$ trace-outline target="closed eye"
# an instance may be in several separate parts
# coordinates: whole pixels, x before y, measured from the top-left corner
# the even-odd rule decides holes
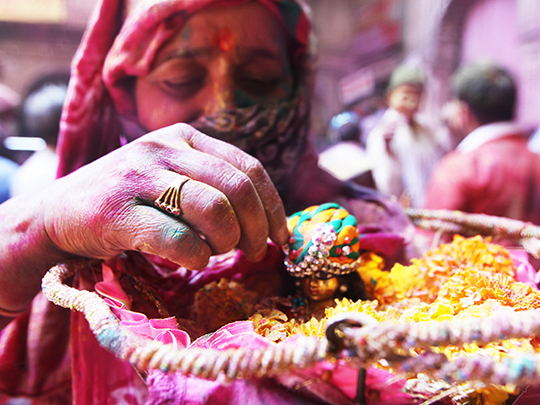
[[[194,78],[178,80],[163,80],[162,83],[163,88],[170,94],[181,99],[192,97],[194,95],[204,86],[205,82],[205,78],[203,76]]]
[[[261,95],[267,95],[274,92],[275,90],[279,89],[280,85],[282,82],[282,78],[267,78],[247,77],[243,77],[239,79],[239,83],[244,90],[251,94],[256,96]]]

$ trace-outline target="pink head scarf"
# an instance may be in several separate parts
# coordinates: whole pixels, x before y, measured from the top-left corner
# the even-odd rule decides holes
[[[58,175],[62,176],[104,155],[120,146],[122,130],[120,117],[136,122],[135,103],[123,84],[126,78],[146,75],[150,70],[156,54],[160,47],[177,32],[191,15],[201,9],[213,5],[235,5],[250,0],[128,0],[124,8],[122,0],[101,0],[95,10],[72,65],[72,74],[62,118],[58,147],[60,158]],[[276,16],[291,39],[293,64],[297,66],[309,50],[310,22],[302,0],[255,0],[267,7]]]

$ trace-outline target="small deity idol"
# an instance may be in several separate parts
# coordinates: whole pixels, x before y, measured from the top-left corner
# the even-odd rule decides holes
[[[310,207],[289,217],[288,226],[291,237],[288,244],[283,248],[286,256],[285,263],[289,274],[297,279],[295,283],[300,290],[293,300],[293,314],[299,320],[307,320],[313,317],[320,319],[325,316],[325,308],[335,306],[335,299],[348,298],[354,301],[367,298],[366,290],[358,272],[361,267],[364,253],[360,248],[359,232],[356,219],[342,207],[335,203],[327,203],[317,206]]]

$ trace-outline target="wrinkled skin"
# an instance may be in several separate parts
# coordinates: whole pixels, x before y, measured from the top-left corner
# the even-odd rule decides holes
[[[178,124],[151,133],[57,181],[45,192],[21,199],[13,199],[0,206],[1,221],[10,228],[10,239],[14,245],[2,243],[3,266],[0,275],[0,282],[4,287],[0,305],[2,309],[15,311],[25,309],[37,289],[28,290],[27,282],[33,278],[40,279],[46,269],[59,261],[74,256],[110,258],[126,250],[137,250],[158,255],[192,269],[200,269],[206,265],[211,254],[227,252],[236,246],[240,247],[251,260],[260,260],[266,252],[266,241],[268,237],[280,244],[285,243],[288,237],[283,206],[268,176],[258,161],[232,146],[204,135],[185,124]],[[182,207],[184,212],[179,220],[155,208],[153,202],[175,177],[181,172],[193,179],[184,185]],[[4,270],[13,266],[28,268],[25,283],[19,283]],[[21,230],[25,235],[24,240],[18,240]],[[12,254],[20,249],[21,255]]]
[[[206,9],[193,15],[179,32],[160,49],[152,68],[147,76],[137,78],[135,92],[139,121],[149,131],[178,122],[191,122],[203,115],[211,115],[229,107],[245,107],[255,104],[272,104],[289,98],[292,94],[293,82],[292,69],[288,60],[283,32],[275,18],[266,7],[254,2],[249,2],[232,7],[219,7]]]
[[[271,13],[257,3],[247,3],[237,7],[203,10],[195,14],[184,28],[164,48],[149,76],[137,79],[135,95],[141,123],[150,133],[56,181],[45,192],[25,195],[0,205],[0,226],[4,235],[0,240],[0,308],[5,315],[26,310],[39,289],[42,276],[52,266],[73,257],[110,258],[126,250],[135,250],[162,256],[190,269],[203,269],[212,254],[224,253],[236,247],[241,248],[250,260],[256,261],[265,257],[267,237],[282,245],[288,237],[283,205],[270,179],[258,161],[235,147],[204,135],[185,124],[171,124],[191,120],[216,109],[248,102],[274,102],[289,96],[292,76],[285,54],[284,40]],[[178,175],[192,178],[182,188],[182,217],[176,218],[156,208],[153,202]],[[165,52],[190,56],[194,49],[205,49],[201,56],[166,62]],[[255,48],[262,61],[252,55],[243,59],[243,50]],[[216,27],[202,35],[194,32],[205,27]]]
[[[103,180],[95,184],[95,190],[85,185],[80,194],[67,201],[80,209],[67,221],[62,217],[45,215],[45,228],[55,244],[63,250],[85,256],[89,253],[94,257],[104,258],[113,256],[125,250],[138,250],[156,254],[182,264],[188,268],[197,269],[205,266],[211,254],[227,252],[238,245],[251,260],[259,260],[265,255],[268,236],[277,241],[284,241],[287,235],[284,229],[284,212],[282,204],[268,176],[258,161],[227,144],[207,137],[185,124],[178,124],[150,134],[84,168],[73,176],[94,175]],[[182,188],[182,215],[180,221],[155,208],[152,204],[162,191],[177,177],[180,172],[191,178]],[[81,223],[89,221],[89,226],[82,227],[75,239],[71,234],[72,222]],[[116,171],[115,176],[99,175]],[[63,187],[66,196],[71,190]]]

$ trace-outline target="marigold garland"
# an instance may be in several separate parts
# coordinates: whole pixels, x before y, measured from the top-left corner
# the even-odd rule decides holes
[[[347,299],[336,300],[336,307],[326,309],[326,316],[319,321],[314,318],[304,323],[297,323],[294,319],[286,322],[281,313],[275,312],[267,320],[261,313],[252,317],[257,332],[276,341],[284,340],[286,336],[298,333],[308,336],[324,337],[328,318],[346,312],[358,312],[366,314],[380,321],[393,321],[398,323],[435,321],[495,315],[505,311],[520,311],[540,307],[540,293],[531,286],[515,281],[514,277],[516,269],[508,252],[504,247],[491,243],[489,238],[478,236],[471,238],[455,236],[454,241],[428,252],[418,259],[413,259],[409,267],[397,264],[389,271],[383,271],[384,264],[381,258],[371,253],[365,254],[364,265],[359,272],[373,301],[363,301],[353,302]],[[493,343],[480,347],[474,343],[458,347],[433,348],[452,358],[462,355],[481,353],[497,359],[517,353],[534,352],[539,346],[536,339],[513,339]],[[512,395],[516,394],[515,387],[490,385],[483,387],[454,387],[449,390],[449,397],[453,403],[464,403],[472,400],[488,405],[502,404]],[[424,392],[428,391],[428,383],[422,381]],[[440,387],[440,382],[433,381],[432,386]]]
[[[486,270],[492,273],[503,274],[513,277],[515,272],[513,263],[507,250],[501,246],[491,243],[489,238],[484,239],[480,236],[466,238],[456,235],[452,243],[442,245],[438,248],[427,252],[419,259],[412,259],[410,267],[397,264],[388,272],[379,267],[363,267],[360,274],[370,295],[382,304],[389,304],[409,298],[417,298],[424,302],[433,302],[447,279],[460,270],[470,268],[476,271]]]

